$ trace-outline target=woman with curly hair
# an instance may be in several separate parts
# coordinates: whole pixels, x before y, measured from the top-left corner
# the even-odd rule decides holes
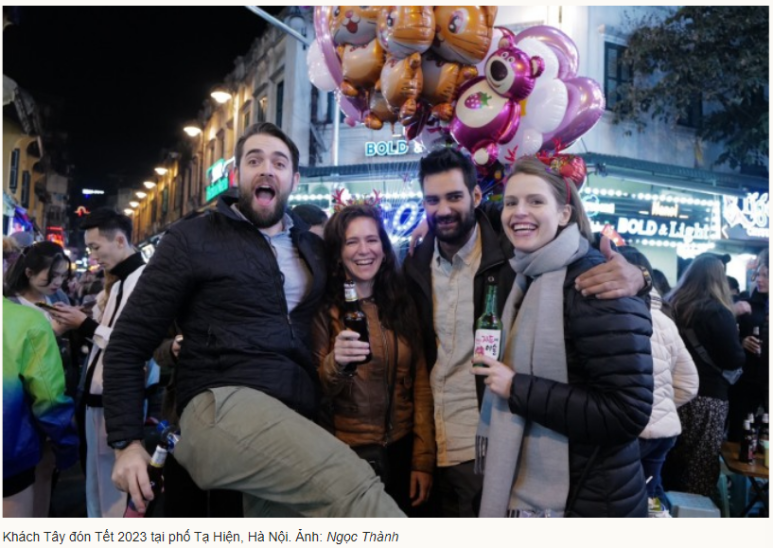
[[[393,249],[377,208],[366,205],[350,205],[336,213],[325,227],[324,236],[329,263],[327,301],[314,323],[314,348],[324,395],[332,405],[332,416],[327,422],[334,435],[349,445],[376,470],[385,485],[385,489],[405,512],[427,501],[431,489],[435,455],[433,405],[428,373],[418,337],[419,330],[413,303],[406,291]],[[369,343],[358,340],[359,334],[346,328],[342,320],[346,308],[343,287],[346,280],[353,280],[359,305],[367,317]],[[356,366],[370,354],[372,359]]]

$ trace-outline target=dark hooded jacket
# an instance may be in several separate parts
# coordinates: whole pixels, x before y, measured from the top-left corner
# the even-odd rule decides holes
[[[222,196],[215,212],[177,224],[166,233],[145,270],[114,329],[105,356],[104,406],[109,441],[142,439],[142,402],[144,398],[144,362],[150,358],[175,319],[185,337],[177,367],[177,407],[180,414],[190,400],[207,389],[226,386],[242,386],[265,392],[306,417],[315,418],[319,401],[319,382],[311,351],[311,322],[320,302],[326,282],[322,240],[308,231],[308,226],[290,212],[294,225],[289,233],[312,277],[312,284],[302,301],[289,314],[283,286],[283,277],[270,244],[256,227],[236,214],[230,207],[237,200],[231,196]]]

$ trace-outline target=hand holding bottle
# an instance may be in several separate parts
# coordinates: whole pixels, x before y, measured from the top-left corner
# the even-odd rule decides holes
[[[758,356],[761,355],[761,342],[759,336],[759,327],[755,327],[752,335],[748,336],[743,339],[742,344],[743,348],[749,352]]]
[[[146,503],[144,501],[153,499],[153,493],[147,471],[147,466],[151,459],[139,441],[133,441],[126,449],[116,451],[116,461],[113,468],[112,481],[119,490],[130,493],[131,499],[137,501],[137,510],[144,512]]]
[[[334,348],[334,358],[336,363],[343,366],[346,370],[348,365],[362,363],[370,354],[370,346],[368,342],[363,342],[360,340],[360,333],[347,329],[340,332],[335,339]]]
[[[483,354],[475,354],[472,361],[474,366],[472,369],[473,374],[486,377],[484,383],[490,388],[492,392],[501,397],[507,399],[510,395],[513,379],[515,375],[515,371],[507,365]]]

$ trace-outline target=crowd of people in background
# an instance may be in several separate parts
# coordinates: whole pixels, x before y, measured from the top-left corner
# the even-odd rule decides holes
[[[3,331],[3,516],[48,516],[56,474],[80,461],[85,470],[87,514],[91,517],[122,517],[130,497],[136,511],[145,513],[155,497],[147,472],[150,448],[143,445],[147,419],[165,419],[180,425],[180,440],[166,464],[165,516],[430,516],[459,517],[668,516],[670,490],[716,497],[722,441],[738,441],[744,417],[769,413],[768,252],[758,255],[750,293],[734,296],[721,257],[706,253],[695,258],[673,287],[640,251],[595,238],[578,193],[583,180],[556,167],[574,160],[567,155],[520,158],[507,176],[501,202],[483,200],[471,159],[452,149],[434,150],[420,161],[419,176],[426,214],[421,243],[400,263],[376,203],[337,203],[331,216],[312,205],[286,206],[300,179],[298,148],[277,126],[262,122],[247,128],[235,147],[237,191],[221,196],[216,209],[170,228],[147,265],[132,244],[132,219],[109,209],[96,210],[82,222],[86,244],[99,268],[76,275],[62,246],[21,234],[4,240]],[[474,327],[490,287],[497,289],[494,307],[502,325],[500,349],[494,358],[476,352]],[[345,315],[354,302],[367,320],[367,339],[347,326]],[[149,404],[161,365],[164,405]]]

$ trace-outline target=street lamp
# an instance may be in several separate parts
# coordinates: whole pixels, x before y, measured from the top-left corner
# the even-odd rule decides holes
[[[123,210],[124,214],[128,216],[133,216],[135,212],[133,209],[128,209],[128,208]]]
[[[139,202],[135,201],[130,201],[129,204],[132,208],[136,209],[140,205]]]
[[[147,180],[143,182],[144,187],[148,189],[151,189],[155,187],[156,185],[156,183],[152,181],[148,180]]]
[[[157,174],[162,176],[166,174],[168,171],[168,169],[164,167],[158,166],[160,167],[155,167],[154,170]]]
[[[222,86],[218,86],[211,92],[211,96],[216,102],[220,104],[224,104],[231,100],[232,95],[228,89]]]
[[[138,191],[134,194],[140,199],[142,199],[146,197],[147,195],[147,193],[140,191]]]
[[[183,130],[188,136],[192,137],[196,137],[202,133],[202,129],[198,126],[197,125],[189,124],[183,128]]]

